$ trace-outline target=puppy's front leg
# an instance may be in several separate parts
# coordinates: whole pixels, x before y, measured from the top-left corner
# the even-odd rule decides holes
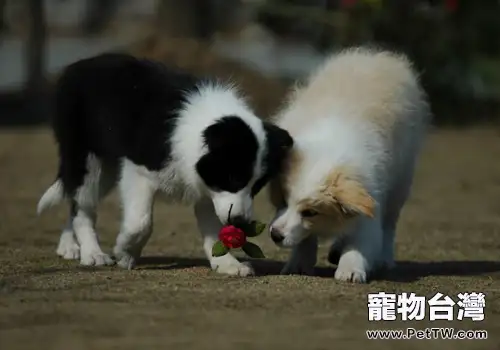
[[[219,273],[237,276],[249,276],[254,274],[254,270],[249,263],[244,263],[240,262],[233,256],[229,253],[220,257],[212,257],[212,247],[218,238],[218,234],[222,226],[217,216],[216,215],[212,201],[208,198],[204,198],[195,204],[194,209],[198,227],[203,239],[203,247],[206,255],[210,262],[211,268]]]
[[[282,275],[314,275],[314,268],[316,264],[317,260],[317,255],[318,243],[316,235],[310,235],[302,241],[298,245],[294,247],[291,253],[290,257],[288,261],[284,267],[281,272]]]
[[[152,234],[152,213],[154,197],[157,188],[155,182],[149,177],[139,171],[138,167],[127,161],[124,165],[120,182],[120,191],[123,210],[122,228],[117,238],[115,246],[113,250],[118,266],[127,269],[132,269],[136,264],[141,254],[142,250]]]
[[[380,219],[376,217],[375,219],[362,218],[356,231],[349,237],[340,257],[335,275],[335,279],[341,281],[347,281],[357,283],[366,283],[370,272],[372,272],[380,257],[382,248],[383,231],[381,227]]]

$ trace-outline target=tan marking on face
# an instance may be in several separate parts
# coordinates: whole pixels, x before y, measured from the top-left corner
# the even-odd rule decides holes
[[[362,214],[372,218],[374,217],[375,205],[375,200],[369,194],[361,182],[354,177],[352,171],[346,167],[339,167],[330,172],[321,188],[319,197],[323,203],[328,203],[330,206],[338,208],[343,216],[348,217],[353,214]]]
[[[336,199],[332,197],[328,197],[321,194],[316,197],[308,198],[299,201],[297,205],[297,209],[299,213],[308,210],[314,211],[320,214],[320,215],[339,216],[342,214],[341,210],[340,205]],[[314,216],[307,220],[314,220],[315,218]]]
[[[322,195],[318,192],[318,196],[301,200],[299,201],[297,209],[299,214],[300,214],[306,210],[318,212],[317,215],[310,217],[302,217],[302,224],[305,229],[311,230],[319,234],[331,234],[331,232],[340,229],[344,224],[348,217],[342,213],[341,206],[333,197],[329,197]]]
[[[368,193],[361,183],[355,179],[351,170],[346,167],[340,167],[331,171],[323,183],[318,190],[316,195],[302,200],[298,204],[299,213],[305,210],[313,210],[319,213],[319,215],[303,219],[313,224],[322,221],[322,217],[327,216],[333,220],[340,224],[353,217],[360,214],[373,218],[374,217],[375,201]]]

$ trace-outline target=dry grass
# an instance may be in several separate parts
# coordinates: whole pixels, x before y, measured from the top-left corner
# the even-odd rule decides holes
[[[274,247],[266,236],[258,239],[271,261],[257,264],[258,277],[246,279],[229,278],[215,275],[206,266],[190,208],[176,207],[158,203],[155,213],[155,232],[145,251],[143,264],[135,271],[122,271],[115,268],[81,268],[77,263],[59,260],[54,253],[60,229],[66,218],[67,208],[56,209],[39,218],[35,216],[36,203],[41,193],[53,179],[56,162],[54,145],[47,130],[4,132],[0,135],[0,209],[0,347],[8,350],[37,348],[56,349],[177,349],[305,349],[360,348],[366,345],[365,329],[444,326],[490,330],[488,341],[420,341],[371,341],[371,348],[398,349],[403,346],[409,349],[452,349],[458,346],[469,349],[492,349],[498,345],[500,326],[499,279],[500,173],[498,133],[482,130],[436,132],[430,137],[419,167],[413,195],[401,220],[397,241],[398,268],[384,280],[364,285],[339,284],[332,279],[333,269],[327,265],[323,251],[317,277],[282,277],[276,275],[287,253]],[[367,292],[411,292],[431,297],[436,291],[452,295],[465,291],[478,291],[487,293],[486,321],[478,323],[454,322],[367,323]],[[119,211],[114,194],[102,204],[98,226],[105,249],[109,251],[118,229]],[[262,195],[257,201],[258,217],[268,219],[272,211]]]

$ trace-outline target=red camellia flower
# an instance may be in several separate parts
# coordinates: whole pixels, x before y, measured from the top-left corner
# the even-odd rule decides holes
[[[223,227],[220,231],[218,237],[221,242],[228,248],[234,249],[241,248],[246,242],[246,238],[245,233],[241,229],[236,227],[232,225],[228,225]]]

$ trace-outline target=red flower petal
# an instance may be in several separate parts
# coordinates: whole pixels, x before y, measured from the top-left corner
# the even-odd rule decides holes
[[[221,242],[228,248],[239,248],[243,246],[246,242],[246,236],[241,229],[231,225],[223,227],[220,231],[218,237]]]

